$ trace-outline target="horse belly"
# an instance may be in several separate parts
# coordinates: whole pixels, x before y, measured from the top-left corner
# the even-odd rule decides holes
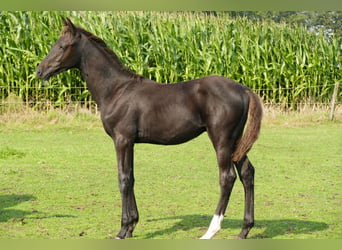
[[[173,112],[168,114],[158,115],[153,115],[148,119],[143,120],[143,124],[139,127],[137,142],[158,144],[165,145],[173,145],[182,143],[190,140],[196,137],[205,131],[205,127],[201,123],[200,119],[195,115],[188,112]]]

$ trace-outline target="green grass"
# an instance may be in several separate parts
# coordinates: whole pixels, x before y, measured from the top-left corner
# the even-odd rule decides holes
[[[111,139],[104,133],[99,119],[89,114],[79,113],[73,116],[56,113],[34,115],[23,121],[10,119],[0,123],[0,239],[38,238],[55,239],[86,238],[99,239],[114,237],[120,228],[121,208],[114,149]],[[323,239],[342,238],[341,173],[342,163],[341,152],[342,146],[341,123],[318,120],[311,123],[284,124],[280,117],[277,121],[269,122],[264,126],[260,137],[249,155],[256,169],[255,187],[256,197],[255,207],[256,225],[249,234],[252,239],[267,238],[278,239],[318,238]],[[136,145],[135,154],[136,197],[140,214],[140,221],[136,228],[134,235],[135,239],[189,239],[198,238],[206,231],[217,203],[219,194],[218,174],[214,152],[206,134],[188,143],[169,147],[144,144]],[[221,231],[214,237],[218,239],[233,238],[240,232],[243,215],[243,189],[241,183],[237,180]],[[288,115],[288,121],[295,117]]]

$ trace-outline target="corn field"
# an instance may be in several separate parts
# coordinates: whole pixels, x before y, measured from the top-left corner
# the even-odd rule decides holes
[[[220,13],[216,16],[193,12],[83,12],[77,11],[55,12],[0,12],[0,105],[10,96],[15,96],[31,107],[43,109],[47,104],[61,106],[76,102],[85,104],[92,103],[91,97],[78,71],[74,70],[51,78],[48,82],[39,80],[35,74],[36,65],[43,59],[59,36],[62,26],[62,17],[70,17],[73,22],[100,37],[115,52],[125,65],[137,73],[160,82],[169,83],[184,81],[212,74],[224,76],[247,85],[258,93],[265,103],[283,104],[287,107],[295,108],[300,102],[326,103],[330,101],[335,82],[342,79],[341,61],[341,38],[328,39],[324,35],[308,31],[305,27],[267,22],[252,22],[244,18],[230,18],[226,13]]]

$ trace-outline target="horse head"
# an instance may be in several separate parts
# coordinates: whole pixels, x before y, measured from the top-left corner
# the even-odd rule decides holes
[[[44,80],[48,80],[50,77],[62,72],[71,68],[77,67],[79,62],[80,58],[78,51],[78,45],[80,40],[82,36],[77,27],[73,24],[69,18],[63,20],[64,26],[60,37],[52,47],[50,51],[46,57],[42,61],[38,66],[36,72],[38,77]]]

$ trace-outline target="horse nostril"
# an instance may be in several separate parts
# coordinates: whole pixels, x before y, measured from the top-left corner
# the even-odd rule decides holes
[[[38,69],[36,72],[37,76],[40,77],[42,76],[42,74],[41,70]]]

